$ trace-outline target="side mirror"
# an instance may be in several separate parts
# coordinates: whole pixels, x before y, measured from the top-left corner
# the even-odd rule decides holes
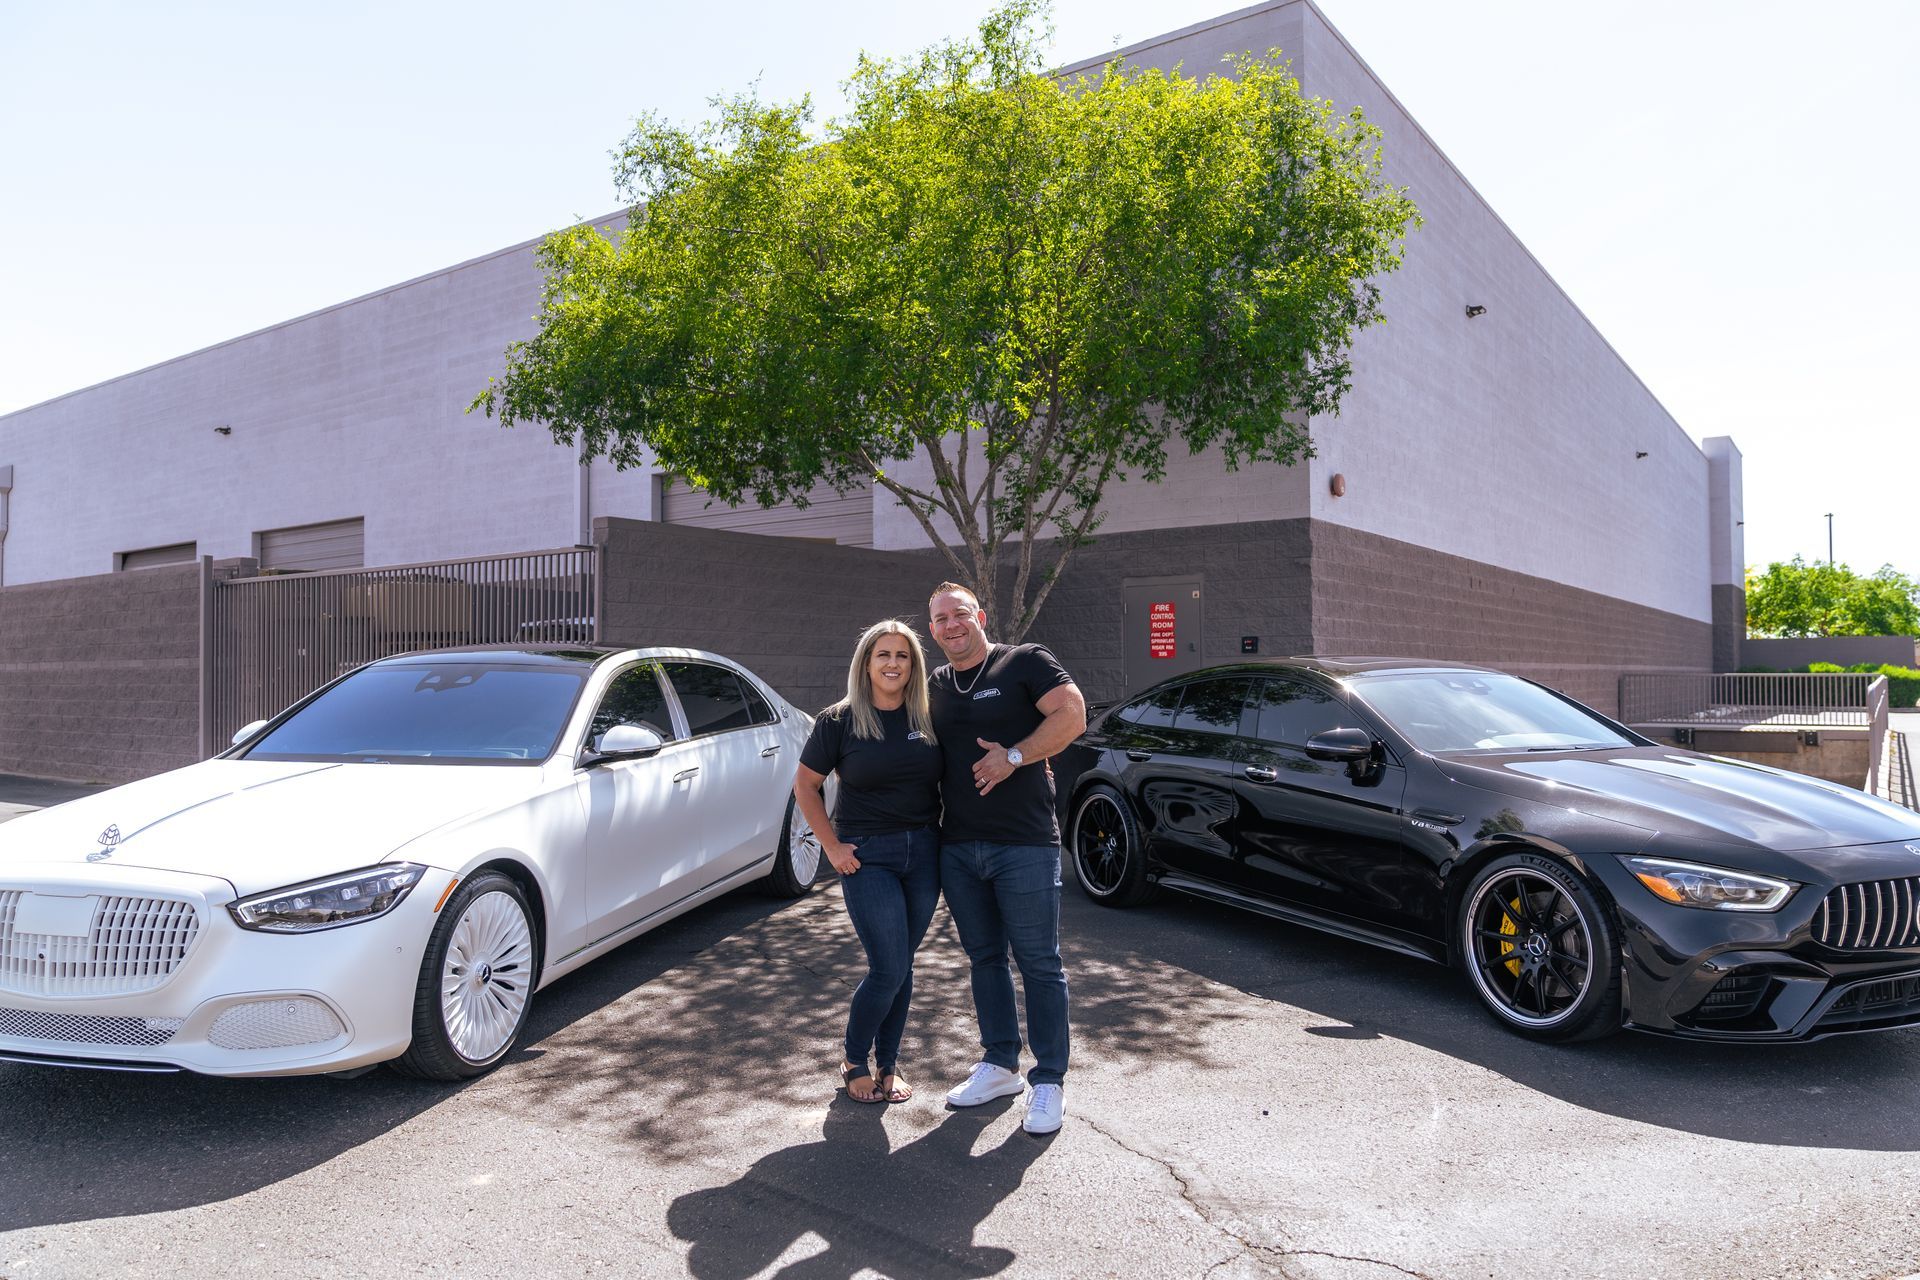
[[[1352,764],[1369,760],[1374,753],[1375,741],[1371,734],[1360,728],[1337,728],[1316,734],[1309,738],[1305,746],[1306,755],[1314,759]]]
[[[639,725],[624,724],[612,726],[590,746],[599,758],[625,757],[646,754],[658,750],[665,745],[665,740],[653,730]]]
[[[257,735],[270,721],[262,719],[248,723],[234,733],[231,739],[231,745],[237,746]]]

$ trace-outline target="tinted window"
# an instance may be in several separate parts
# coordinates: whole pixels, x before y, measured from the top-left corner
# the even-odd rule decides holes
[[[375,761],[418,763],[493,761],[509,763],[545,760],[556,744],[584,681],[584,670],[500,666],[481,663],[417,664],[368,667],[344,679],[247,747],[243,754],[249,759]]]
[[[1124,722],[1144,727],[1167,727],[1171,724],[1178,709],[1185,686],[1172,686],[1126,706],[1114,713],[1116,718]]]
[[[704,664],[666,663],[665,669],[686,714],[690,733],[695,736],[743,727],[754,723],[739,682],[730,670]]]
[[[745,694],[753,724],[776,722],[779,718],[770,704],[751,680],[741,679],[739,682]]]
[[[617,725],[631,725],[650,729],[664,741],[672,741],[675,737],[665,695],[659,681],[657,663],[644,663],[621,672],[614,678],[596,710],[588,731],[587,741],[590,746],[607,730]]]
[[[1312,685],[1289,679],[1267,679],[1264,684],[1254,725],[1253,736],[1263,741],[1302,747],[1312,735],[1334,728],[1357,726],[1359,721],[1342,702]]]
[[[1252,682],[1249,677],[1196,682],[1186,687],[1185,696],[1173,721],[1174,729],[1225,734],[1238,734],[1241,728],[1242,714]]]

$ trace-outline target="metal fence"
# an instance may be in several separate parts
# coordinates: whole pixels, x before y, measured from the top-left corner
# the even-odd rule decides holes
[[[209,582],[207,592],[203,753],[222,749],[236,730],[254,720],[269,717],[320,685],[366,662],[410,650],[460,645],[591,642],[595,635],[596,550],[589,548],[566,549],[337,571],[262,576]]]
[[[1665,673],[1661,674],[1625,674],[1620,677],[1620,719],[1629,724],[1738,728],[1759,725],[1778,726],[1784,729],[1828,727],[1867,728],[1872,724],[1871,687],[1878,681],[1882,721],[1885,715],[1885,677],[1866,674],[1747,674]]]
[[[1888,768],[1889,682],[1885,676],[1863,673],[1823,673],[1735,674],[1673,673],[1669,674],[1627,674],[1620,677],[1620,719],[1628,724],[1663,729],[1774,729],[1787,732],[1815,732],[1825,729],[1864,730],[1868,743],[1868,767],[1863,787],[1868,791],[1885,793],[1884,769]]]

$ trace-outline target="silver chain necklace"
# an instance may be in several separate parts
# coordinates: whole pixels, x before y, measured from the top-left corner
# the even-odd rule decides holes
[[[959,683],[959,673],[957,669],[953,672],[956,691],[965,694],[970,694],[978,683],[982,673],[990,663],[994,646],[990,641],[987,647],[986,655],[976,670],[972,683],[963,688]]]

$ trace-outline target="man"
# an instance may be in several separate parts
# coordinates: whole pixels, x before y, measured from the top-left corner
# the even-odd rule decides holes
[[[1068,988],[1059,951],[1060,847],[1052,773],[1044,762],[1085,730],[1085,700],[1070,676],[1041,645],[995,645],[985,638],[986,617],[974,592],[962,585],[943,581],[929,598],[930,634],[950,661],[930,675],[932,723],[945,753],[941,869],[943,890],[969,961],[983,1056],[966,1081],[948,1092],[948,1103],[961,1108],[1019,1094],[1026,1086],[1017,1071],[1021,1040],[1008,952],[1020,969],[1026,1000],[1028,1041],[1037,1060],[1027,1079],[1034,1087],[1023,1127],[1032,1134],[1054,1133],[1063,1121],[1063,1077],[1068,1061]]]

